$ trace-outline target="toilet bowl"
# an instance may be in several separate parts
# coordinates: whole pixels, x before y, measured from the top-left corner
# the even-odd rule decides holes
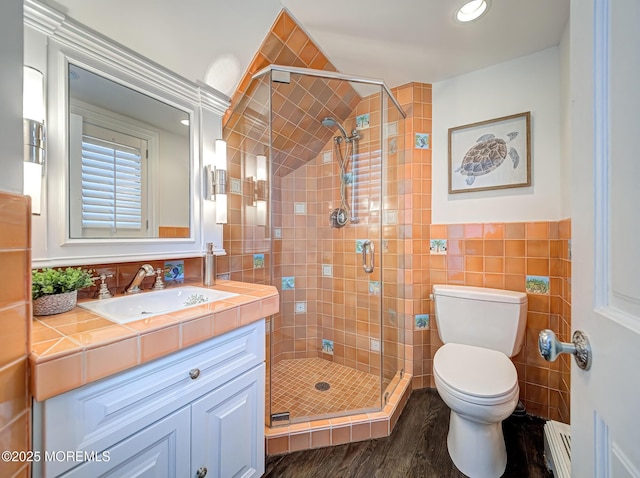
[[[463,473],[473,478],[495,478],[501,476],[505,470],[507,457],[501,422],[513,412],[517,404],[519,391],[516,370],[509,358],[501,352],[468,345],[450,343],[442,346],[434,356],[433,368],[435,384],[440,396],[450,409],[450,423],[447,441],[449,453],[456,467]]]
[[[436,387],[442,399],[451,410],[449,430],[447,440],[448,450],[453,462],[461,472],[472,478],[496,478],[502,475],[506,467],[507,458],[501,422],[514,411],[518,401],[519,389],[516,369],[509,357],[516,355],[521,349],[526,325],[527,307],[527,295],[521,292],[455,285],[433,285],[438,333],[444,345],[435,353],[433,361],[433,374]]]

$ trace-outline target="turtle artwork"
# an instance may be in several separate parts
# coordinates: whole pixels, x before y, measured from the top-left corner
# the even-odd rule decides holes
[[[506,145],[518,136],[518,132],[512,132],[507,134],[508,140],[496,138],[494,134],[485,134],[478,138],[476,142],[466,153],[459,168],[454,171],[466,177],[466,185],[472,185],[476,177],[490,173],[499,167],[504,161],[508,154],[511,159],[514,169],[518,167],[520,158],[518,153],[515,148]]]

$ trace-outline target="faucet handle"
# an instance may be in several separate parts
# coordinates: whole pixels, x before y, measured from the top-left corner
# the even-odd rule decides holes
[[[113,297],[109,290],[106,283],[106,279],[109,278],[113,277],[113,274],[104,274],[104,273],[94,278],[99,278],[101,282],[100,283],[100,287],[98,293],[98,299],[105,299]]]
[[[153,290],[161,290],[165,287],[164,283],[162,279],[164,270],[162,268],[158,268],[155,272],[156,276],[155,282],[153,286]]]

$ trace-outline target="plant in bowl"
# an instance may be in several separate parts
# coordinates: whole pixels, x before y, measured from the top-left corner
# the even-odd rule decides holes
[[[47,268],[40,270],[36,269],[32,270],[32,289],[33,311],[33,315],[51,315],[65,312],[75,307],[77,300],[77,290],[94,285],[92,274],[93,270],[83,270],[80,268],[73,268],[69,267],[65,269],[57,269]]]

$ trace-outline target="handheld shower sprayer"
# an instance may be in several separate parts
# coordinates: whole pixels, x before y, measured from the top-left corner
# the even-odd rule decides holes
[[[358,139],[358,134],[356,130],[353,131],[350,137],[347,132],[343,126],[339,123],[338,123],[336,119],[332,117],[324,117],[321,122],[325,127],[332,128],[337,127],[341,133],[342,137],[346,142],[350,142],[354,139]],[[339,139],[335,139],[336,143]]]
[[[344,227],[348,222],[357,223],[358,219],[353,212],[348,202],[346,189],[349,184],[351,187],[352,199],[352,205],[355,201],[355,172],[352,167],[351,173],[347,173],[348,168],[353,159],[355,153],[356,141],[361,137],[355,128],[349,136],[345,129],[334,117],[328,116],[321,120],[322,125],[328,128],[338,128],[340,135],[334,137],[334,147],[338,164],[340,168],[340,207],[333,210],[330,216],[330,223],[332,227],[339,228]],[[345,140],[345,147],[346,151],[342,151],[341,144]]]

